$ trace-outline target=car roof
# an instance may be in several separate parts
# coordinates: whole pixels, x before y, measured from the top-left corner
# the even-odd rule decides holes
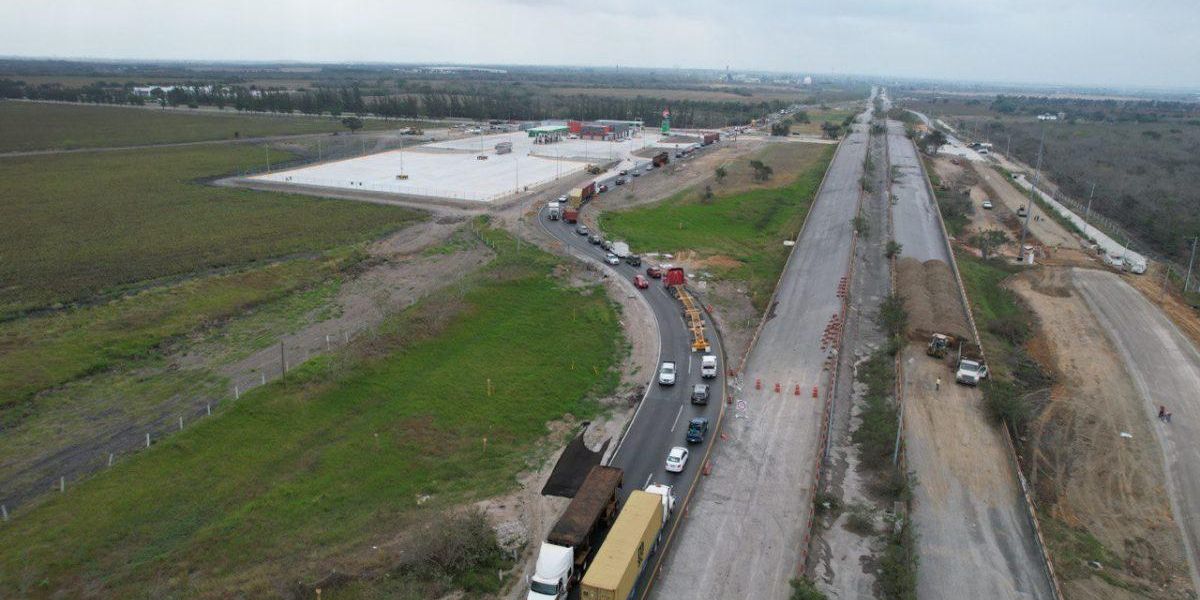
[[[690,420],[690,424],[703,424],[708,423],[708,419],[704,417],[698,417]]]
[[[709,386],[706,384],[701,383],[699,384],[695,384],[694,387],[695,390],[703,389],[707,389]]]
[[[675,456],[679,457],[686,453],[687,453],[687,449],[680,446],[676,446],[671,449],[669,456]]]

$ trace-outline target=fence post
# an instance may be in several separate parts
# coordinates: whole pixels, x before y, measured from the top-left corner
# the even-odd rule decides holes
[[[6,505],[0,505],[0,515],[2,515],[3,521],[6,522],[10,519],[9,518],[7,510]]]
[[[146,443],[146,447],[149,448],[151,444],[151,440],[150,433],[146,433],[145,435]]]
[[[183,418],[181,415],[178,420],[180,430],[183,430],[183,426],[184,426],[183,422]]]
[[[60,476],[60,493],[65,493],[65,476]]]
[[[235,400],[241,399],[240,398],[240,388],[239,386],[235,384]]]
[[[110,452],[108,458],[108,467],[109,467],[113,466],[114,460],[114,453]]]

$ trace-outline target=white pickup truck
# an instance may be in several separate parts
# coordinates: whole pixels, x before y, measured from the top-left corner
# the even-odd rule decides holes
[[[978,345],[964,341],[960,343],[955,380],[958,383],[966,385],[975,386],[988,377],[988,369],[982,358],[982,354]]]

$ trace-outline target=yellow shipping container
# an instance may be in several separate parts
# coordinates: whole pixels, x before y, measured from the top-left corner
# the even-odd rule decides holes
[[[569,197],[568,206],[573,209],[579,209],[583,201],[582,194],[582,190],[578,188],[569,191]]]
[[[659,544],[663,521],[663,500],[661,495],[634,489],[630,494],[608,535],[581,582],[581,600],[626,600],[633,590],[646,563]]]

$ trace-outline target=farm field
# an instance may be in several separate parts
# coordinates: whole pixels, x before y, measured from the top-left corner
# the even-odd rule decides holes
[[[833,146],[788,143],[771,145],[756,157],[776,171],[773,179],[763,184],[754,181],[748,161],[739,161],[726,167],[729,173],[724,182],[712,185],[713,198],[705,198],[704,189],[689,188],[653,205],[626,211],[607,212],[601,215],[601,227],[610,237],[627,240],[635,252],[690,252],[695,254],[695,266],[722,278],[748,282],[751,300],[756,308],[764,309],[790,249],[781,242],[796,237],[834,152]]]
[[[581,420],[599,412],[598,397],[616,386],[620,336],[615,307],[598,290],[563,287],[552,275],[557,261],[526,244],[519,250],[505,234],[484,229],[499,255],[460,287],[443,290],[386,322],[378,332],[335,354],[311,360],[281,382],[254,389],[231,407],[14,518],[0,533],[0,588],[20,597],[99,595],[125,597],[154,589],[155,595],[212,597],[276,595],[302,581],[310,584],[331,572],[372,573],[369,585],[406,598],[435,596],[410,558],[421,542],[405,528],[434,519],[446,509],[511,489],[549,423],[569,413]],[[496,586],[494,563],[461,565],[490,574],[461,582],[468,590],[491,591]],[[546,319],[548,314],[570,314],[572,318]]]
[[[94,298],[146,282],[213,269],[242,266],[272,258],[319,251],[331,247],[375,238],[421,219],[417,212],[397,208],[206,186],[198,181],[252,166],[261,167],[266,153],[260,148],[233,146],[209,146],[54,156],[0,158],[0,203],[6,218],[0,221],[0,277],[0,316],[37,308]],[[288,155],[272,152],[272,162],[288,159]]]
[[[797,133],[808,135],[822,135],[821,125],[826,121],[836,124],[841,124],[846,118],[857,114],[855,110],[825,109],[815,108],[817,109],[804,109],[809,118],[809,123],[792,122],[791,131]]]
[[[185,112],[116,106],[59,104],[28,102],[0,102],[0,152],[130,146],[196,141],[227,140],[252,137],[333,132],[350,133],[337,117],[275,116],[239,113],[230,108],[223,112]],[[395,129],[406,126],[402,122],[364,119],[364,130]]]
[[[562,95],[594,95],[627,98],[643,97],[648,98],[660,98],[676,100],[715,101],[735,101],[739,102],[780,100],[787,101],[799,101],[805,97],[804,91],[797,89],[769,88],[754,86],[706,89],[635,88],[607,87],[573,87],[568,86],[547,88],[549,92]]]

